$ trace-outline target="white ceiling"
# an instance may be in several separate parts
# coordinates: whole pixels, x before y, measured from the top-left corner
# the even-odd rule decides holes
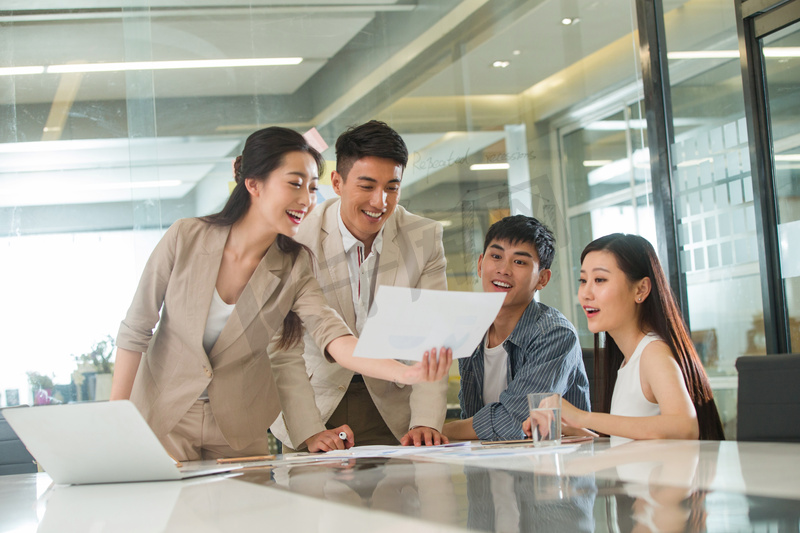
[[[8,47],[0,56],[8,56],[14,66],[45,66],[69,63],[107,63],[111,62],[257,58],[266,57],[302,57],[304,62],[292,66],[167,70],[154,72],[155,91],[159,98],[265,94],[292,94],[372,20],[375,12],[330,13],[302,10],[297,13],[269,13],[253,16],[251,10],[238,9],[228,13],[222,9],[216,16],[153,17],[140,24],[136,18],[118,16],[113,19],[28,22],[14,23],[3,28]],[[126,94],[125,74],[118,72],[84,74],[75,100],[124,99]],[[14,100],[18,103],[52,102],[62,75],[45,73],[15,77]]]
[[[254,0],[245,5],[219,6],[221,0],[151,0],[124,3],[128,8],[120,12],[120,0],[72,1],[68,11],[63,10],[63,0],[3,0],[0,10],[0,67],[154,60],[226,59],[301,56],[304,62],[294,66],[153,71],[152,92],[159,98],[187,98],[213,96],[294,95],[328,63],[341,58],[342,51],[382,12],[406,13],[420,6],[397,0],[323,0],[290,3],[285,0]],[[161,179],[182,181],[180,186],[142,192],[164,198],[183,197],[238,146],[244,135],[225,137],[95,140],[6,144],[0,165],[0,206],[44,205],[58,203],[131,200],[131,193],[107,184],[131,182],[130,164],[138,168],[136,176],[150,174]],[[630,36],[635,19],[632,0],[599,0],[591,1],[531,0],[524,15],[485,30],[490,35],[463,44],[463,55],[431,75],[419,79],[415,89],[393,98],[517,95],[615,41]],[[445,159],[447,153],[475,152],[501,139],[505,117],[497,116],[497,131],[483,133],[437,131],[436,126],[410,129],[429,133],[404,135],[415,158]],[[461,18],[447,24],[446,19],[426,33],[398,43],[395,34],[375,35],[371,42],[400,51],[380,66],[381,80],[408,65],[455,26]],[[14,76],[12,90],[7,90],[9,79],[0,77],[0,104],[51,104],[64,77],[57,74]],[[74,101],[125,100],[130,83],[125,73],[79,74]],[[465,0],[455,3],[449,16],[465,18],[493,0]],[[375,89],[377,82],[366,83],[358,76],[349,85],[347,99],[355,103]],[[149,153],[158,153],[157,162],[130,158],[136,143],[150,143]],[[409,168],[406,178],[409,183],[426,178],[431,172]],[[499,58],[512,62],[506,69],[492,68],[491,63]],[[565,27],[560,21],[565,16],[581,18],[577,24]],[[684,0],[665,1],[666,10],[684,4]],[[37,191],[29,190],[32,183],[47,185]],[[146,17],[139,17],[141,6],[147,6]],[[24,161],[36,152],[36,162]],[[429,115],[430,125],[436,124],[435,116]],[[594,79],[583,80],[590,89]],[[336,138],[325,138],[331,146]]]

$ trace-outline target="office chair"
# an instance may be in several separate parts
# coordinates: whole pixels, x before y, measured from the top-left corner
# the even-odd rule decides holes
[[[737,359],[736,366],[738,373],[738,420],[737,439],[741,441],[763,441],[800,442],[800,369],[800,354],[782,354],[762,356],[744,356]]]
[[[28,473],[36,473],[38,470],[33,458],[16,434],[6,421],[3,415],[3,410],[0,410],[0,475],[6,475]]]

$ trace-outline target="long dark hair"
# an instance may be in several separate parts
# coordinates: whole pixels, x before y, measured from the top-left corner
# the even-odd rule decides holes
[[[641,236],[616,233],[597,239],[586,246],[581,255],[581,264],[588,253],[599,251],[605,251],[613,254],[619,267],[631,282],[636,282],[648,277],[652,287],[649,295],[639,306],[639,327],[641,331],[651,331],[657,334],[668,346],[682,373],[686,387],[696,410],[701,440],[724,440],[724,433],[708,378],[698,355],[654,249],[650,243]],[[600,334],[595,334],[595,361],[597,392],[602,411],[610,412],[610,405],[618,370],[622,364],[624,356],[611,336],[604,332],[605,345],[601,347]]]
[[[286,154],[293,152],[302,152],[311,155],[317,165],[318,173],[322,174],[324,161],[320,153],[308,144],[304,137],[296,131],[281,127],[269,127],[254,132],[247,138],[241,155],[237,156],[234,162],[234,172],[236,184],[225,205],[220,212],[200,218],[205,222],[220,226],[230,226],[242,218],[247,212],[251,204],[251,198],[245,184],[246,179],[251,178],[261,181],[266,180],[272,172],[283,164]],[[302,336],[302,324],[300,318],[291,310],[284,319],[282,333],[277,346],[280,350],[298,343]],[[280,250],[296,259],[299,253],[304,249],[311,254],[309,249],[286,235],[279,234],[276,241]]]

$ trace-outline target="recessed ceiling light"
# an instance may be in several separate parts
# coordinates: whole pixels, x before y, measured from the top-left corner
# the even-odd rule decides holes
[[[571,25],[577,24],[580,20],[579,18],[575,17],[574,18],[570,17],[564,17],[561,21],[562,25],[568,26]]]
[[[510,62],[506,60],[497,60],[492,63],[492,67],[499,68],[505,68],[509,66]]]
[[[516,56],[517,56],[521,54],[521,51],[519,50],[515,50],[511,53]]]

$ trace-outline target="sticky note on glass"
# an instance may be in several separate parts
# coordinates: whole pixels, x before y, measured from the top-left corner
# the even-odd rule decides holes
[[[321,153],[325,151],[328,147],[328,144],[324,140],[316,128],[313,127],[302,135],[309,145]]]
[[[417,289],[388,286],[379,287],[353,355],[357,357],[381,359],[396,359],[421,361],[425,351],[433,348],[448,347],[452,349],[454,358],[470,357],[497,315],[505,298],[505,293],[481,293]]]

